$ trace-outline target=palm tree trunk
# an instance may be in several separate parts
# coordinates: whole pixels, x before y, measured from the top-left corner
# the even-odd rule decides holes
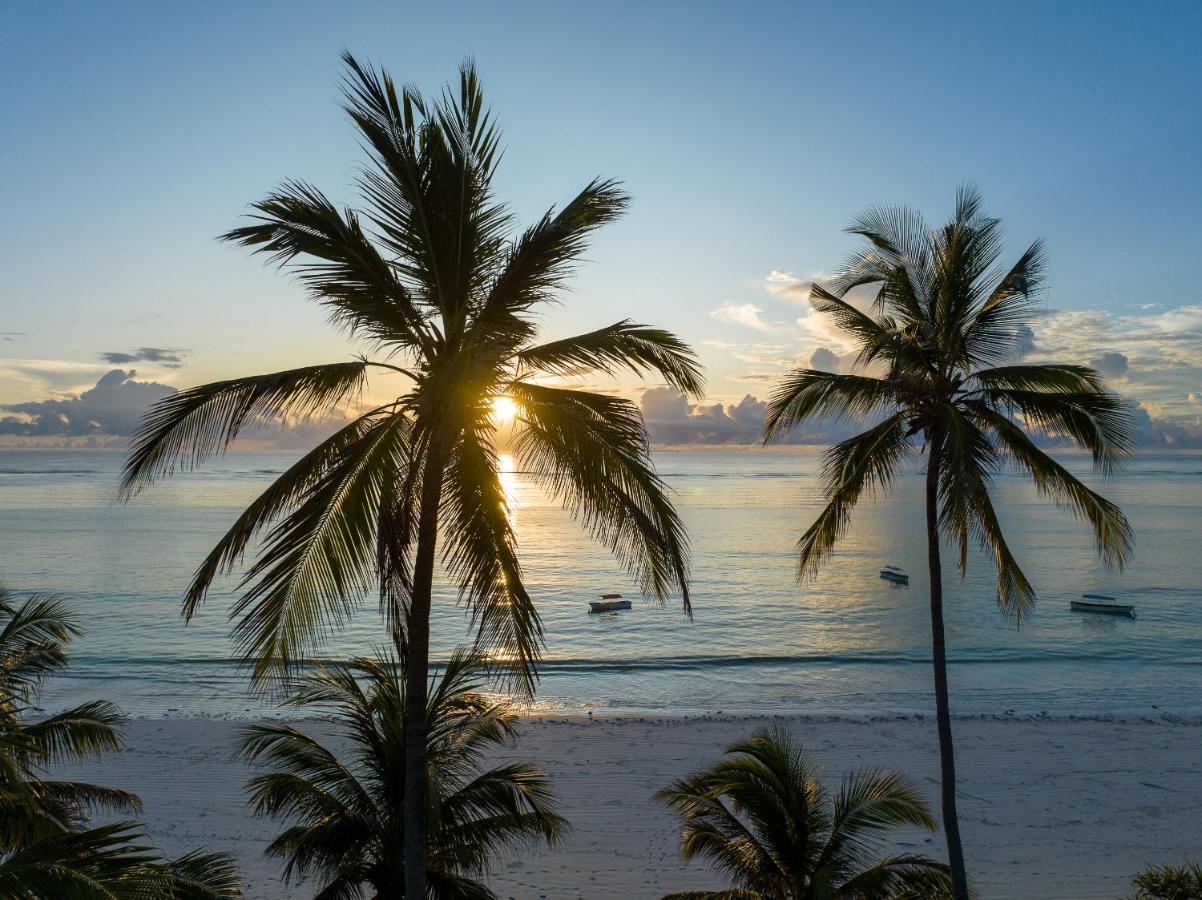
[[[943,597],[938,518],[938,482],[941,463],[938,438],[931,438],[926,483],[926,514],[930,592],[930,605],[935,693],[940,755],[942,813],[947,845],[954,900],[968,900],[967,878],[959,829],[956,805],[956,780],[953,741],[951,728],[943,613]]]
[[[404,829],[403,856],[406,897],[420,900],[426,896],[427,793],[426,760],[431,595],[444,462],[441,444],[437,439],[431,439],[423,471],[412,593],[406,622],[404,647],[400,649],[404,666],[405,692]]]

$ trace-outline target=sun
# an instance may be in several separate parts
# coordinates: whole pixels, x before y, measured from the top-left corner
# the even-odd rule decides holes
[[[499,396],[491,398],[492,413],[492,417],[498,425],[507,425],[513,422],[517,413],[517,405],[512,398],[505,396]]]

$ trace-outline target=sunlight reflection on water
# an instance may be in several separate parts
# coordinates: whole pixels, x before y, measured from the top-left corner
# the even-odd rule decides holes
[[[519,541],[526,587],[539,605],[548,638],[537,709],[766,710],[912,711],[929,708],[929,640],[920,477],[899,477],[893,497],[861,506],[847,538],[816,580],[799,585],[794,578],[793,544],[822,504],[817,455],[801,452],[661,452],[657,463],[674,491],[693,544],[693,622],[682,616],[679,601],[637,601],[630,612],[590,617],[586,601],[608,590],[638,598],[637,586],[507,454],[501,459],[508,510]],[[1120,576],[1100,568],[1087,529],[1041,500],[1018,478],[1002,477],[996,486],[1003,527],[1042,597],[1036,614],[1019,628],[996,611],[988,562],[975,554],[963,582],[948,567],[948,624],[956,701],[962,711],[1097,711],[1195,708],[1202,693],[1202,616],[1196,599],[1193,534],[1202,503],[1202,458],[1158,455],[1140,457],[1126,477],[1104,487],[1136,524],[1138,546],[1134,563]],[[17,590],[56,590],[81,604],[88,629],[63,696],[105,685],[109,695],[136,713],[200,707],[238,714],[259,708],[244,696],[240,670],[231,663],[226,616],[238,581],[224,580],[190,627],[179,623],[179,600],[197,563],[247,502],[291,461],[277,454],[239,454],[163,483],[128,507],[114,502],[120,453],[0,451],[0,540],[4,578]],[[327,643],[330,656],[365,652],[385,639],[370,597],[350,627]],[[1139,606],[1139,620],[1121,622],[1069,613],[1068,599],[1092,591],[1122,595]],[[436,656],[466,638],[466,619],[452,589],[442,586],[435,607]],[[877,577],[885,564],[903,565],[912,575],[909,587],[894,587]],[[1079,457],[1068,458],[1074,470],[1089,471]]]

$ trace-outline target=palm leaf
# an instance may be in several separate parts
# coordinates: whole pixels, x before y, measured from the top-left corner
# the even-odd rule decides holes
[[[192,468],[209,456],[228,447],[244,428],[332,412],[361,388],[367,364],[364,360],[315,366],[212,383],[175,393],[151,406],[134,434],[130,455],[125,464],[120,490],[125,499],[179,467]]]
[[[696,396],[704,391],[704,380],[696,357],[687,344],[668,332],[624,320],[596,331],[520,350],[516,357],[520,364],[538,372],[558,376],[578,376],[598,372],[614,376],[624,368],[636,373],[648,372],[655,373],[682,392]]]
[[[662,599],[678,589],[688,612],[688,544],[684,527],[669,498],[669,490],[653,468],[641,415],[629,401],[594,393],[553,388],[520,381],[509,388],[519,405],[523,425],[515,448],[523,469],[532,472],[588,528],[595,538],[609,547],[621,564],[639,580],[644,593]]]

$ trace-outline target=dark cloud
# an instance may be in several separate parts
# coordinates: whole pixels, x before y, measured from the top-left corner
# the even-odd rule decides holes
[[[179,368],[184,365],[183,358],[188,352],[187,350],[172,348],[141,347],[131,352],[108,351],[99,354],[100,358],[106,362],[116,365],[126,365],[138,362],[148,362],[168,368]]]
[[[122,442],[131,435],[149,406],[178,392],[175,387],[151,381],[137,381],[135,370],[114,369],[99,379],[95,386],[76,396],[0,406],[0,428],[0,440],[9,445],[67,446],[86,445],[106,446]],[[242,430],[237,445],[244,449],[306,449],[329,436],[347,420],[336,414],[288,424],[279,419],[255,423]]]
[[[840,372],[840,357],[834,352],[827,348],[818,348],[812,355],[810,361],[810,365],[812,369],[820,370],[835,373]]]
[[[1202,449],[1202,421],[1173,420],[1153,417],[1147,408],[1138,405],[1133,411],[1137,446],[1145,448],[1176,449]]]
[[[1113,379],[1120,379],[1126,377],[1129,369],[1129,358],[1120,352],[1108,351],[1088,361],[1088,365],[1096,370],[1106,377]]]
[[[1016,348],[1017,355],[1021,357],[1034,352],[1037,350],[1033,330],[1029,327],[1021,324],[1017,329],[1015,334]]]
[[[132,432],[144,410],[152,403],[176,392],[176,388],[153,382],[135,382],[136,371],[114,369],[99,379],[96,385],[78,396],[65,399],[52,399],[0,406],[0,412],[13,414],[0,419],[0,434],[31,436],[57,436],[70,437],[99,434],[127,435]]]

